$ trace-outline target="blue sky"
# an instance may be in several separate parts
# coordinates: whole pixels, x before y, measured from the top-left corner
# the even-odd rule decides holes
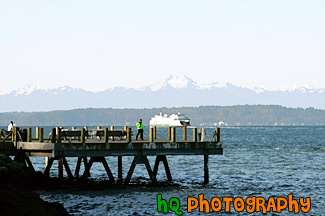
[[[102,90],[116,86],[140,87],[166,79],[170,75],[185,75],[200,83],[227,82],[247,87],[263,85],[270,88],[279,87],[289,87],[306,84],[317,87],[325,87],[325,1],[308,0],[304,1],[295,0],[267,1],[260,0],[196,1],[131,1],[127,0],[113,1],[43,1],[0,0],[0,71],[3,81],[0,86],[0,91],[9,91],[22,87],[27,84],[34,84],[44,88],[53,88],[65,85],[92,90]]]

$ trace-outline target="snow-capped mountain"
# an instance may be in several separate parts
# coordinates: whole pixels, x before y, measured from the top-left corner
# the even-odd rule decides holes
[[[214,82],[206,84],[198,83],[191,79],[185,76],[170,76],[165,80],[161,81],[151,85],[136,89],[135,88],[115,87],[103,91],[95,92],[87,91],[82,89],[65,86],[53,89],[42,89],[34,85],[27,85],[20,89],[7,93],[2,92],[0,95],[0,112],[17,111],[43,111],[92,107],[133,108],[169,107],[184,106],[219,105],[223,106],[227,105],[250,104],[273,104],[291,107],[311,107],[325,109],[325,88],[315,88],[308,86],[297,86],[285,89],[269,89],[262,86],[258,86],[252,89],[233,85],[229,83],[224,83]]]

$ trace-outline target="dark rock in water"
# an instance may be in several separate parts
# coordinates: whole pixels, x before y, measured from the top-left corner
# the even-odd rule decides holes
[[[4,166],[0,166],[0,175],[5,174],[7,174],[8,168]]]
[[[0,154],[0,161],[2,161],[6,163],[8,163],[12,161],[10,157],[8,155],[4,154]]]
[[[2,184],[0,187],[0,214],[3,215],[35,215],[35,216],[40,215],[54,216],[59,215],[69,215],[62,205],[58,203],[49,203],[44,201],[40,199],[39,195],[30,191],[25,191],[18,189],[11,184]]]
[[[7,167],[10,169],[15,170],[13,171],[18,171],[18,172],[23,170],[25,167],[25,165],[21,163],[15,161],[11,161],[13,162],[8,163]]]
[[[10,216],[15,215],[19,216],[22,215],[32,215],[36,216],[41,215],[53,216],[64,215],[69,215],[68,213],[60,203],[50,203],[42,200],[39,195],[31,191],[35,187],[41,187],[47,184],[49,179],[48,177],[43,175],[42,173],[33,171],[33,169],[26,167],[25,164],[11,160],[11,158],[4,154],[0,154],[0,215],[6,215]]]

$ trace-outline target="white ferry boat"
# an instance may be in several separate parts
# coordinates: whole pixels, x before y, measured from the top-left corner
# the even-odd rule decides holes
[[[150,119],[150,126],[165,127],[171,126],[172,127],[190,126],[190,119],[183,114],[179,113],[177,114],[173,114],[169,116],[166,114],[162,114],[160,111],[160,114],[156,115]]]

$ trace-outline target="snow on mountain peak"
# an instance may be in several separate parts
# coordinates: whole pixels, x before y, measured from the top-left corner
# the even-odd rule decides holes
[[[166,82],[172,87],[176,89],[185,88],[189,87],[190,84],[194,84],[193,80],[192,80],[184,75],[180,76],[172,75],[170,76],[169,76]]]
[[[17,96],[28,95],[32,93],[33,91],[38,90],[41,88],[35,85],[32,85],[28,84],[23,87],[15,91],[15,96]]]
[[[199,89],[206,90],[204,89],[220,88],[227,88],[227,83],[211,82],[213,83],[203,84],[204,83],[197,84],[197,88]]]
[[[173,88],[177,89],[186,88],[194,85],[194,86],[196,85],[194,81],[184,75],[180,76],[174,75],[170,75],[165,81],[161,81],[149,86],[147,87],[149,88],[141,88],[141,90],[149,89],[149,90],[153,91],[157,91],[168,86],[170,86]]]
[[[261,85],[254,87],[249,88],[233,85],[229,83],[221,83],[217,82],[205,83],[198,83],[194,81],[190,78],[184,75],[170,75],[167,79],[163,80],[151,85],[139,88],[125,87],[112,87],[103,91],[90,91],[94,93],[100,92],[111,91],[118,89],[135,89],[139,91],[157,91],[162,90],[167,88],[176,89],[187,89],[185,88],[204,90],[223,89],[229,91],[236,91],[236,87],[237,88],[247,91],[248,90],[255,92],[257,94],[262,94],[266,92],[278,92],[297,93],[304,94],[313,93],[315,94],[320,93],[324,93],[325,88],[317,88],[312,86],[306,85],[295,85],[290,88],[286,87],[268,87]],[[87,91],[80,88],[74,88],[67,86],[62,86],[57,88],[47,89],[42,89],[38,86],[29,84],[19,89],[12,92],[15,96],[24,96],[32,94],[32,92],[37,91],[48,92],[48,93],[57,95],[66,92],[76,92]],[[11,93],[3,92],[1,90],[0,95],[6,95]]]
[[[4,91],[0,91],[0,96],[2,96],[10,93]]]

